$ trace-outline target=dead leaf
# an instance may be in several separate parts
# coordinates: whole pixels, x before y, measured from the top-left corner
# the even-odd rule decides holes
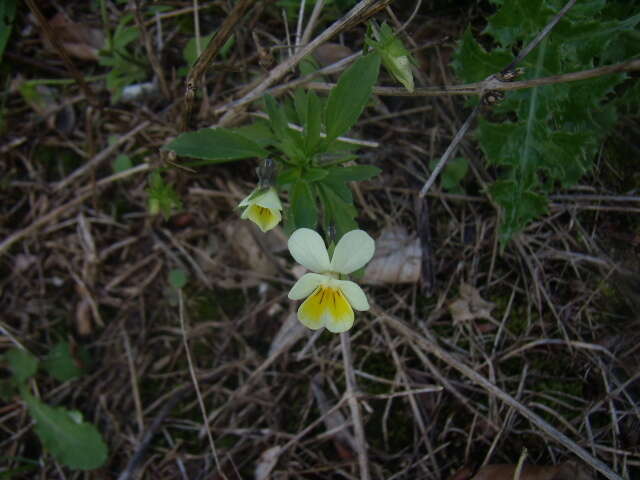
[[[328,42],[319,46],[313,53],[314,57],[321,66],[325,67],[341,60],[353,54],[354,52],[346,46],[335,43]]]
[[[49,24],[54,34],[68,53],[72,56],[82,60],[93,61],[98,61],[98,51],[104,47],[104,35],[102,31],[73,21],[67,17],[64,13],[60,12],[49,20]],[[56,51],[54,47],[45,39],[44,44],[46,48],[52,51]]]
[[[494,320],[490,312],[496,307],[494,303],[486,301],[482,299],[477,289],[468,284],[463,283],[460,288],[460,297],[449,304],[449,310],[453,319],[454,324],[479,319]]]
[[[543,466],[525,465],[522,470],[519,480],[593,480],[595,475],[584,466],[574,461],[569,461],[553,466]],[[517,465],[497,464],[482,467],[471,480],[513,480]]]
[[[321,387],[323,376],[320,374],[316,374],[311,381],[311,389],[320,411],[323,416],[323,420],[327,431],[333,432],[333,438],[338,453],[341,458],[346,461],[352,461],[355,457],[354,453],[357,449],[355,439],[346,428],[342,427],[348,422],[338,409],[327,415],[331,407],[324,392]]]
[[[277,463],[278,460],[283,449],[279,446],[274,446],[264,451],[261,455],[259,459],[254,472],[254,476],[255,480],[266,480]]]
[[[272,341],[269,351],[269,357],[280,353],[287,350],[291,347],[301,338],[306,335],[307,329],[298,321],[296,313],[292,312],[287,318]]]
[[[376,248],[374,256],[366,268],[362,283],[377,285],[388,283],[415,283],[420,279],[422,251],[419,238],[409,235],[404,227],[386,227],[382,232],[380,236],[376,241]]]
[[[228,223],[223,226],[223,232],[228,242],[239,261],[243,263],[252,270],[257,273],[270,276],[275,275],[277,270],[272,261],[258,243],[250,231],[251,223],[241,220],[236,220]]]

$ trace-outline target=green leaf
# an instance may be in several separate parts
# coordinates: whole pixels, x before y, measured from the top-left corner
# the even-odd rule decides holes
[[[300,228],[304,227],[314,229],[317,223],[317,212],[315,200],[312,190],[308,182],[301,180],[294,185],[291,197],[291,208],[293,212],[293,218],[296,228]]]
[[[331,91],[327,102],[325,114],[325,123],[327,131],[327,142],[329,143],[345,133],[355,124],[369,100],[374,85],[377,79],[380,65],[380,56],[374,52],[360,58],[340,76],[337,84]]]
[[[182,269],[172,269],[169,273],[168,279],[171,286],[177,289],[181,289],[186,285],[188,278],[186,271]]]
[[[308,168],[304,170],[303,177],[307,182],[315,182],[323,179],[328,176],[329,170],[322,168]]]
[[[305,152],[309,157],[317,152],[318,148],[321,144],[321,121],[323,113],[323,105],[321,101],[314,91],[309,91],[307,95],[307,102],[306,115],[304,125],[304,130],[305,134],[304,141],[304,146]]]
[[[113,167],[114,173],[120,173],[131,168],[132,168],[133,164],[129,156],[123,154],[119,154],[116,158],[113,163]]]
[[[43,362],[44,369],[52,376],[59,381],[64,382],[82,375],[85,371],[85,366],[88,362],[88,355],[84,349],[78,348],[76,352],[72,354],[69,342],[65,341],[60,341],[53,347]]]
[[[37,358],[24,349],[13,348],[5,353],[5,357],[7,360],[14,377],[17,382],[21,383],[25,382],[35,374],[37,370],[39,362]]]
[[[149,175],[149,186],[146,191],[148,195],[148,206],[150,214],[155,215],[161,212],[166,218],[175,210],[179,210],[182,206],[180,198],[171,185],[165,183],[160,172],[156,170]]]
[[[460,43],[454,55],[454,60],[452,64],[457,75],[460,80],[466,83],[475,82],[483,80],[490,75],[500,71],[510,63],[514,56],[508,51],[504,49],[495,49],[490,52],[485,51],[483,47],[475,40],[470,30],[468,28],[464,34]]]
[[[339,167],[330,168],[328,176],[330,180],[337,180],[345,182],[352,181],[361,181],[368,180],[376,176],[381,172],[380,168],[370,165],[353,165],[355,166]]]
[[[44,446],[53,456],[56,460],[73,469],[90,470],[100,467],[107,461],[108,449],[98,430],[90,423],[82,422],[80,413],[76,411],[70,411],[61,407],[51,407],[30,394],[26,388],[21,388],[21,394],[29,409],[30,414],[36,422],[35,431]]]
[[[1,61],[11,32],[15,16],[17,1],[15,0],[5,0],[0,3],[0,61]]]
[[[266,107],[273,130],[277,138],[282,141],[287,137],[288,123],[284,110],[278,105],[273,97],[267,94],[264,97]]]
[[[550,17],[557,12],[546,5],[546,0],[513,0],[504,2],[498,12],[490,18],[484,33],[492,35],[504,48],[513,44],[531,32],[542,30],[547,24]]]
[[[193,132],[183,133],[165,147],[168,150],[174,151],[176,155],[206,160],[199,164],[214,164],[246,158],[262,158],[267,156],[268,152],[257,144],[243,136],[223,128],[213,129],[206,128]]]
[[[279,174],[276,181],[279,186],[282,186],[295,183],[299,178],[300,180],[301,170],[299,167],[293,167],[284,170]]]
[[[336,233],[336,238],[340,238],[346,233],[359,227],[355,219],[357,212],[351,202],[346,202],[325,184],[319,183],[319,191],[323,200],[324,212],[323,228],[328,231],[331,226],[335,227]]]

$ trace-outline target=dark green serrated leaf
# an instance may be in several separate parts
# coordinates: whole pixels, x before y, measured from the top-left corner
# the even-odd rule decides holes
[[[34,356],[24,349],[13,348],[6,352],[5,357],[7,360],[14,377],[17,382],[22,383],[26,381],[34,375],[37,371],[39,360]]]
[[[52,376],[59,381],[64,382],[82,375],[85,371],[84,365],[86,365],[88,358],[87,352],[80,348],[72,355],[70,344],[66,341],[60,341],[53,347],[43,362],[43,368]]]
[[[373,86],[377,80],[380,64],[380,55],[372,53],[360,58],[340,76],[337,84],[331,91],[327,103],[325,113],[325,123],[327,131],[327,142],[330,143],[338,137],[345,134],[356,122],[369,100]]]
[[[511,0],[503,3],[498,12],[490,18],[487,26],[483,32],[491,35],[504,47],[510,46],[524,37],[530,35],[530,32],[536,32],[542,30],[547,24],[549,19],[557,12],[547,6],[545,0]]]
[[[457,75],[463,82],[468,83],[484,80],[488,76],[502,70],[513,59],[513,55],[509,52],[503,49],[496,49],[490,52],[485,51],[483,47],[475,40],[470,30],[466,29],[459,46],[454,55],[454,60],[452,64]]]
[[[307,181],[300,180],[293,187],[291,198],[291,208],[293,212],[293,220],[295,223],[296,228],[315,228],[317,221],[317,210],[314,195],[311,187]]]
[[[177,155],[206,160],[206,162],[198,162],[202,164],[214,164],[248,158],[263,158],[269,155],[267,151],[254,142],[243,136],[226,129],[212,129],[206,128],[193,132],[183,133],[165,147],[168,150],[174,151]]]
[[[21,395],[29,408],[29,412],[36,422],[35,431],[45,448],[53,455],[56,460],[73,469],[90,470],[100,467],[107,461],[108,449],[98,430],[92,424],[81,421],[81,414],[61,407],[51,407],[30,394],[26,388],[21,388]]]

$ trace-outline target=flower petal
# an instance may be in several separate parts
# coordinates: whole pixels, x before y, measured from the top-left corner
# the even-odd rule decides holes
[[[288,247],[292,256],[296,261],[310,270],[317,273],[325,272],[330,270],[330,263],[328,254],[324,242],[320,236],[316,231],[306,228],[302,228],[295,231],[288,240]]]
[[[364,311],[369,310],[370,307],[366,295],[360,286],[351,281],[337,281],[337,285],[351,305],[355,310]]]
[[[329,277],[320,274],[312,273],[306,273],[297,281],[291,289],[288,295],[288,298],[294,300],[298,300],[309,296],[322,282],[326,283]]]
[[[331,271],[337,272],[343,274],[348,274],[364,266],[373,256],[375,248],[375,242],[367,233],[361,230],[354,230],[347,233],[341,238],[336,246],[331,262]]]
[[[324,308],[322,304],[322,297],[318,294],[322,292],[322,287],[317,287],[316,291],[303,302],[298,309],[297,316],[300,322],[305,326],[313,330],[316,330],[324,326]]]
[[[256,224],[264,233],[274,228],[281,220],[281,214],[278,210],[266,208],[259,205],[253,204],[246,208],[240,218],[248,218]]]
[[[353,310],[344,296],[340,289],[326,286],[319,286],[301,305],[298,310],[298,318],[303,325],[315,330],[324,326],[331,332],[338,333],[346,331],[353,325],[354,319],[354,315]]]
[[[327,329],[333,333],[341,333],[347,331],[353,326],[354,320],[354,312],[340,289],[335,289],[330,299],[326,314],[325,315],[325,325]]]
[[[278,196],[274,188],[270,188],[254,199],[255,203],[263,207],[275,210],[282,210],[282,205]]]

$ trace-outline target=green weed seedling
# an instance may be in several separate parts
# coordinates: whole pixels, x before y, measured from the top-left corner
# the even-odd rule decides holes
[[[9,396],[18,393],[27,406],[29,412],[35,423],[34,430],[46,450],[59,462],[73,469],[82,470],[90,470],[98,468],[106,462],[108,455],[107,445],[94,425],[84,421],[80,412],[62,407],[50,406],[31,393],[28,383],[35,375],[40,365],[52,376],[60,381],[66,381],[82,374],[84,369],[71,354],[69,342],[59,342],[42,362],[25,350],[14,348],[4,354],[2,363],[7,364],[12,376],[4,386]],[[84,363],[88,359],[81,353]]]

